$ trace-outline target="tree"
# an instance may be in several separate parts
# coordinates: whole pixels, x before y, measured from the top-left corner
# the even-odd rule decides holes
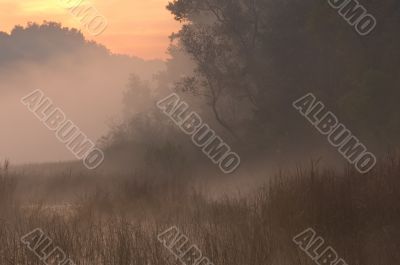
[[[398,143],[396,135],[400,128],[396,116],[400,109],[397,103],[400,95],[397,89],[393,89],[399,83],[397,71],[399,62],[399,52],[397,48],[400,38],[396,31],[400,17],[392,10],[398,10],[399,4],[395,1],[391,0],[384,3],[372,0],[363,2],[364,7],[377,18],[379,26],[368,36],[361,36],[326,2],[291,0],[274,1],[268,0],[174,0],[167,7],[177,20],[182,23],[182,29],[174,35],[179,42],[183,50],[187,52],[196,63],[196,74],[188,84],[189,90],[195,90],[209,102],[217,121],[225,128],[234,133],[240,131],[242,136],[254,136],[245,138],[253,140],[256,145],[264,140],[278,144],[285,141],[287,145],[299,145],[298,137],[312,140],[307,128],[290,106],[294,99],[309,92],[316,94],[330,109],[338,114],[361,137],[376,142]],[[238,113],[246,113],[246,115],[232,115],[232,108],[239,109]],[[390,55],[381,51],[390,48]],[[256,135],[254,128],[259,128]]]

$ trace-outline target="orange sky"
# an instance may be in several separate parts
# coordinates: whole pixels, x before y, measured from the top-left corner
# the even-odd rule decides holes
[[[66,26],[79,28],[87,37],[103,44],[114,52],[135,55],[147,59],[165,59],[167,56],[165,52],[168,46],[169,42],[168,36],[173,32],[179,30],[179,23],[175,21],[172,16],[165,8],[169,0],[91,0],[90,2],[96,7],[99,12],[107,18],[108,22],[108,28],[100,35],[95,37],[91,37],[80,24],[78,20],[58,3],[65,0],[25,0],[21,1],[11,0],[0,0],[0,31],[4,31],[9,32],[15,24],[25,25],[29,21],[41,23],[43,20],[60,22]]]

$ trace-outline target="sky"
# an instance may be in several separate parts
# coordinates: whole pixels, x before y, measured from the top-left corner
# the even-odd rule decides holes
[[[101,14],[105,16],[108,22],[108,26],[104,32],[97,36],[92,36],[85,31],[78,19],[58,2],[67,0],[25,0],[21,1],[9,0],[0,0],[0,31],[8,32],[16,25],[25,25],[29,22],[35,22],[40,23],[45,20],[59,22],[65,26],[79,28],[86,37],[104,45],[114,53],[127,54],[140,57],[144,59],[161,59],[165,60],[168,56],[166,52],[169,42],[168,36],[179,29],[179,24],[168,11],[165,7],[168,3],[168,0],[91,0],[90,2]]]

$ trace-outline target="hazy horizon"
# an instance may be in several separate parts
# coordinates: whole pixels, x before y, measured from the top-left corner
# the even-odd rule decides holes
[[[277,0],[30,0],[23,1],[0,0],[0,191],[0,265],[165,265],[179,263],[183,265],[392,265],[399,264],[400,234],[400,132],[399,48],[400,0],[329,0],[325,1]]]
[[[121,122],[123,94],[127,89],[130,76],[134,74],[145,80],[152,81],[153,75],[165,69],[165,62],[156,60],[146,61],[139,58],[109,54],[103,47],[92,44],[81,38],[79,32],[75,35],[54,31],[55,26],[43,26],[39,29],[27,28],[21,32],[14,31],[12,35],[0,36],[0,43],[4,44],[0,48],[0,76],[2,80],[0,87],[0,119],[4,122],[0,140],[0,159],[10,159],[12,163],[29,163],[62,161],[75,159],[71,153],[25,106],[20,103],[20,99],[36,89],[41,89],[53,101],[55,106],[60,108],[65,112],[66,116],[79,126],[92,141],[96,141],[108,133],[113,120]],[[52,41],[43,42],[42,37],[54,41],[58,38],[64,39],[63,47]],[[30,34],[37,34],[36,38]]]
[[[18,2],[9,0],[0,0],[0,16],[2,19],[2,25],[0,25],[0,31],[9,33],[16,25],[26,26],[28,22],[39,23],[43,23],[43,21],[52,21],[63,24],[63,26],[76,28],[81,31],[87,38],[107,46],[111,51],[117,54],[125,54],[142,58],[148,60],[159,59],[164,60],[168,58],[167,49],[169,45],[169,36],[174,32],[178,30],[180,25],[173,18],[166,8],[169,0],[153,0],[142,2],[123,0],[118,0],[110,1],[100,0],[90,1],[102,15],[106,17],[108,21],[107,29],[103,33],[98,36],[92,36],[85,31],[78,19],[72,16],[69,11],[60,4],[64,0],[27,0],[22,2]]]

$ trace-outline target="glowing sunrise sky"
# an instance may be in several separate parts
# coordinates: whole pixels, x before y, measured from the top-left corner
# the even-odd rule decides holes
[[[179,30],[179,23],[174,20],[172,15],[164,8],[168,4],[168,0],[91,0],[90,2],[96,7],[99,12],[107,18],[108,22],[108,27],[101,35],[93,37],[88,34],[77,19],[59,4],[58,0],[25,0],[21,1],[11,0],[0,0],[0,31],[4,31],[8,32],[17,24],[25,26],[28,21],[40,23],[45,20],[50,21],[60,22],[65,26],[79,28],[85,36],[107,46],[112,52],[134,55],[146,59],[165,59],[167,56],[165,52],[168,46],[169,42],[168,36],[173,32]]]

